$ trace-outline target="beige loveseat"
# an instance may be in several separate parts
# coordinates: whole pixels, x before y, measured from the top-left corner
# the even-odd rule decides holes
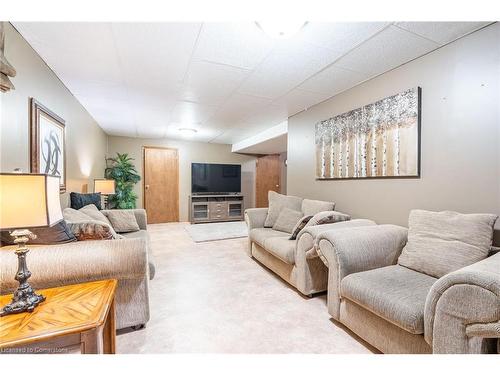
[[[317,254],[314,246],[316,237],[324,231],[341,231],[347,228],[376,225],[374,221],[362,219],[343,221],[327,224],[306,226],[299,234],[295,240],[289,240],[291,234],[265,226],[269,208],[254,208],[245,210],[245,218],[249,232],[249,244],[247,254],[274,272],[304,295],[311,296],[315,293],[326,291],[327,287],[328,270]],[[327,202],[315,201],[293,197],[301,200],[299,207],[304,213],[315,214],[313,207],[305,207],[308,205],[321,207],[321,203],[329,203]],[[344,215],[334,211],[329,211],[334,215]],[[331,203],[332,210],[335,204]],[[271,191],[270,200],[273,199]],[[327,213],[323,210],[322,214]]]
[[[460,267],[459,263],[480,246],[471,245],[479,235],[472,234],[474,224],[468,224],[447,232],[439,238],[439,231],[447,231],[443,226],[432,223],[419,233],[408,236],[408,228],[392,225],[383,225],[364,228],[353,228],[338,232],[324,232],[318,236],[318,252],[329,268],[328,285],[328,310],[330,315],[369,343],[385,353],[486,353],[500,351],[500,329],[500,253],[488,256],[488,230],[483,230],[483,254],[486,258],[476,262],[470,260],[468,266]],[[437,246],[426,246],[423,251],[437,256],[422,260],[416,258],[420,250],[403,254],[409,237],[420,242],[425,235]],[[447,250],[450,255],[458,242],[464,242],[467,252],[447,258],[443,256]],[[435,271],[439,268],[444,275],[436,278]],[[453,218],[451,226],[457,226],[458,220]],[[427,273],[414,270],[425,267]]]
[[[116,293],[116,329],[135,326],[141,326],[147,323],[150,317],[148,288],[149,280],[154,274],[154,265],[152,260],[148,234],[146,230],[146,211],[141,209],[134,209],[134,213],[140,228],[138,232],[124,233],[125,239],[92,241],[81,241],[58,245],[33,245],[27,259],[28,266],[32,274],[30,281],[31,285],[37,289],[48,288],[105,279],[118,279],[118,285]],[[12,293],[18,285],[14,278],[17,267],[17,259],[13,251],[13,246],[0,247],[0,294]]]

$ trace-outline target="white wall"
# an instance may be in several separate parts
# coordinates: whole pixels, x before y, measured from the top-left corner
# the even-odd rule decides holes
[[[255,187],[255,157],[246,155],[236,154],[231,152],[231,145],[216,144],[197,142],[192,142],[164,139],[145,139],[125,137],[110,136],[108,139],[108,156],[116,155],[116,152],[123,153],[127,153],[135,159],[135,165],[142,178],[143,176],[142,163],[143,159],[142,150],[142,146],[157,146],[174,148],[178,149],[179,159],[179,199],[180,221],[188,221],[189,217],[188,202],[189,196],[191,192],[191,162],[220,163],[233,163],[242,165],[242,192],[245,198],[245,208],[254,207]],[[142,181],[136,185],[135,190],[139,197],[137,202],[138,207],[142,207],[143,194]]]
[[[353,88],[290,118],[288,128],[288,194],[337,202],[337,210],[349,212],[355,217],[369,217],[380,223],[391,223],[406,225],[409,211],[414,208],[437,210],[454,210],[462,212],[486,212],[500,214],[500,25],[496,23],[438,50]],[[345,112],[415,86],[422,87],[421,179],[398,179],[319,181],[315,180],[315,124],[319,121]]]
[[[10,24],[5,22],[5,56],[17,71],[17,75],[11,79],[16,89],[0,95],[0,171],[5,172],[10,172],[15,168],[20,168],[25,172],[29,172],[29,98],[33,97],[65,120],[66,124],[66,153],[67,193],[61,195],[62,206],[68,206],[69,192],[73,191],[82,192],[86,191],[88,183],[92,187],[93,179],[103,177],[105,164],[106,142],[106,135],[89,114],[18,32]]]

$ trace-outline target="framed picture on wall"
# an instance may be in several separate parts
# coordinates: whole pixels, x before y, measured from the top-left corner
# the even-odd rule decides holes
[[[30,97],[30,169],[31,173],[45,173],[51,175],[60,177],[60,192],[66,192],[66,169],[65,146],[65,121],[60,117],[39,102]]]

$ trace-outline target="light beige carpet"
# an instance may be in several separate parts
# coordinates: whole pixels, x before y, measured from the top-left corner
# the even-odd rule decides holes
[[[261,265],[247,256],[244,251],[247,244],[246,238],[224,240],[200,243],[193,242],[184,228],[186,223],[149,225],[156,264],[156,277],[150,284],[151,319],[145,329],[120,334],[117,338],[117,353],[370,353],[369,349],[344,329],[331,321],[326,306],[326,295],[306,299]]]

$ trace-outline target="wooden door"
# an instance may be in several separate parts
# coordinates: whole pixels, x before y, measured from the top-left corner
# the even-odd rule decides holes
[[[144,207],[147,211],[148,223],[156,223],[175,222],[179,221],[179,180],[178,151],[175,149],[152,147],[144,147],[143,164],[144,169],[143,190],[143,199]]]
[[[279,155],[276,154],[259,157],[256,162],[256,207],[268,207],[268,191],[272,190],[273,191],[280,192],[280,177],[281,173]]]

